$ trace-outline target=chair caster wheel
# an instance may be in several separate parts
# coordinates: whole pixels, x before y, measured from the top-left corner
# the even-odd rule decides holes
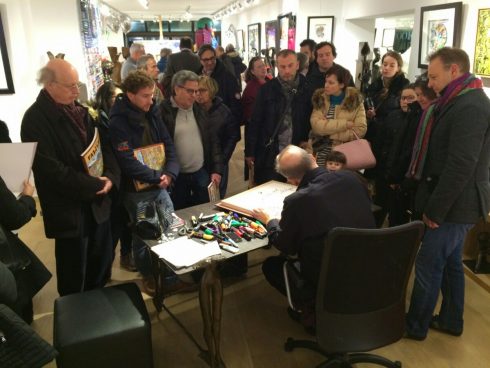
[[[293,338],[288,338],[284,345],[284,350],[287,352],[289,352],[293,351],[294,347],[294,342]]]

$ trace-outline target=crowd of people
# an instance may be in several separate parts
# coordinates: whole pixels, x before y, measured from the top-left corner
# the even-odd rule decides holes
[[[177,54],[163,48],[158,62],[135,42],[121,71],[121,86],[109,81],[99,88],[94,106],[90,110],[77,102],[79,91],[78,72],[68,61],[53,59],[40,71],[38,81],[42,87],[36,100],[24,115],[21,130],[22,142],[38,142],[33,168],[47,237],[55,239],[56,270],[59,295],[65,295],[104,286],[110,278],[116,247],[120,242],[120,264],[124,269],[142,273],[144,291],[153,295],[155,288],[148,248],[132,232],[140,210],[151,203],[164,213],[208,202],[208,185],[215,182],[223,198],[226,194],[229,174],[228,164],[241,135],[240,126],[244,124],[245,174],[252,173],[255,185],[271,180],[288,181],[298,185],[298,191],[285,201],[282,220],[272,219],[259,208],[254,214],[267,225],[272,243],[284,253],[300,256],[307,277],[313,284],[318,277],[321,243],[310,240],[323,238],[334,226],[383,227],[388,214],[388,226],[395,226],[419,217],[427,224],[427,230],[416,265],[415,285],[407,321],[409,337],[424,339],[430,326],[456,334],[462,333],[463,291],[461,249],[466,231],[481,217],[489,213],[490,104],[481,87],[481,82],[469,73],[469,58],[461,49],[443,48],[430,57],[428,72],[411,83],[402,71],[403,61],[398,52],[388,51],[381,59],[381,75],[371,82],[364,95],[356,88],[351,73],[335,61],[338,52],[332,43],[306,40],[301,43],[300,57],[294,50],[280,50],[276,56],[277,77],[272,78],[260,56],[251,59],[246,67],[232,46],[216,50],[210,45],[204,45],[194,54],[190,38],[182,38]],[[345,170],[350,158],[334,150],[336,146],[364,137],[369,141],[377,162],[376,167],[362,173]],[[80,157],[95,135],[95,128],[99,129],[104,166],[102,175],[95,177],[87,174]],[[150,168],[134,158],[135,149],[162,144],[166,161],[161,168]],[[264,262],[264,275],[281,293],[284,289],[279,263],[285,260],[277,257]],[[33,216],[30,190],[27,185],[20,200],[29,215],[17,227]],[[442,287],[444,300],[438,317],[432,318],[438,291]],[[148,189],[137,191],[135,180],[149,184]],[[302,246],[306,240],[313,252],[303,251]],[[378,207],[373,220],[371,199]]]

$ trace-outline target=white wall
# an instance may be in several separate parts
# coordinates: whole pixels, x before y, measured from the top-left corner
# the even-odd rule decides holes
[[[12,141],[20,141],[20,126],[23,115],[26,110],[35,100],[40,88],[35,82],[38,70],[48,61],[46,52],[50,51],[55,55],[61,52],[66,54],[65,59],[72,63],[80,73],[80,81],[86,80],[81,38],[78,4],[78,0],[0,0],[0,6],[15,91],[14,95],[0,95],[0,118],[8,124]]]
[[[307,16],[331,15],[335,16],[334,42],[337,48],[338,56],[336,62],[348,68],[355,75],[359,41],[368,41],[372,49],[374,42],[374,26],[375,18],[387,16],[414,14],[414,26],[412,36],[412,44],[409,67],[407,73],[410,80],[422,73],[418,66],[418,51],[420,16],[420,7],[454,2],[454,0],[414,0],[410,1],[402,0],[309,0],[296,1],[282,0],[263,0],[260,4],[232,17],[225,18],[222,23],[222,29],[226,30],[231,23],[238,29],[244,29],[246,43],[247,24],[260,22],[263,30],[265,21],[275,19],[279,13],[290,11],[297,14],[296,50],[299,50],[298,44],[306,37]],[[468,53],[472,63],[474,54],[478,9],[489,7],[488,0],[467,0],[463,2],[461,47]],[[265,45],[264,34],[262,29],[261,39],[262,45]],[[224,40],[223,44],[231,41]]]

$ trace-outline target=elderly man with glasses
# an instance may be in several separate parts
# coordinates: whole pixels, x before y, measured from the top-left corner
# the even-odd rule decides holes
[[[173,139],[180,167],[180,173],[171,194],[175,209],[185,208],[210,201],[207,188],[211,181],[219,185],[223,171],[223,155],[219,139],[216,135],[216,131],[209,126],[205,113],[195,104],[196,96],[198,92],[198,77],[193,71],[181,70],[173,76],[171,86],[172,96],[161,104],[162,119]]]
[[[42,210],[46,237],[55,239],[56,269],[59,295],[63,295],[103,287],[109,277],[112,261],[112,244],[109,218],[111,203],[108,194],[113,185],[119,185],[119,169],[113,155],[110,145],[102,139],[103,173],[99,176],[91,176],[85,169],[80,156],[93,140],[95,132],[94,122],[88,113],[87,109],[78,103],[79,87],[78,73],[70,63],[61,59],[53,59],[40,70],[38,81],[43,87],[34,103],[25,113],[21,128],[21,137],[23,142],[38,142],[37,149],[33,164],[33,170]]]

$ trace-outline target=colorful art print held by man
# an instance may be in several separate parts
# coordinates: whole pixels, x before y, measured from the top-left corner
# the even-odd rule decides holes
[[[414,208],[420,213],[427,228],[415,264],[415,279],[406,324],[408,337],[419,340],[426,339],[429,327],[458,337],[463,331],[464,287],[465,282],[462,261],[462,248],[467,231],[482,218],[486,218],[490,210],[490,180],[489,176],[490,156],[490,102],[482,88],[482,82],[469,72],[470,65],[469,58],[465,51],[457,48],[442,48],[430,56],[428,71],[429,85],[440,97],[424,112],[417,132],[409,174],[419,182]],[[442,293],[442,302],[438,315],[433,316],[440,289]]]
[[[21,128],[21,137],[24,142],[39,142],[33,164],[33,169],[42,210],[46,237],[55,239],[56,268],[59,294],[64,295],[102,287],[107,281],[112,262],[112,243],[109,219],[111,202],[108,194],[113,185],[119,185],[119,170],[109,144],[101,140],[104,165],[103,176],[97,177],[90,176],[85,170],[80,155],[87,147],[93,138],[95,130],[94,124],[86,108],[75,102],[79,94],[79,86],[78,73],[72,65],[61,59],[53,59],[40,70],[38,82],[44,86],[34,103],[25,113]]]

